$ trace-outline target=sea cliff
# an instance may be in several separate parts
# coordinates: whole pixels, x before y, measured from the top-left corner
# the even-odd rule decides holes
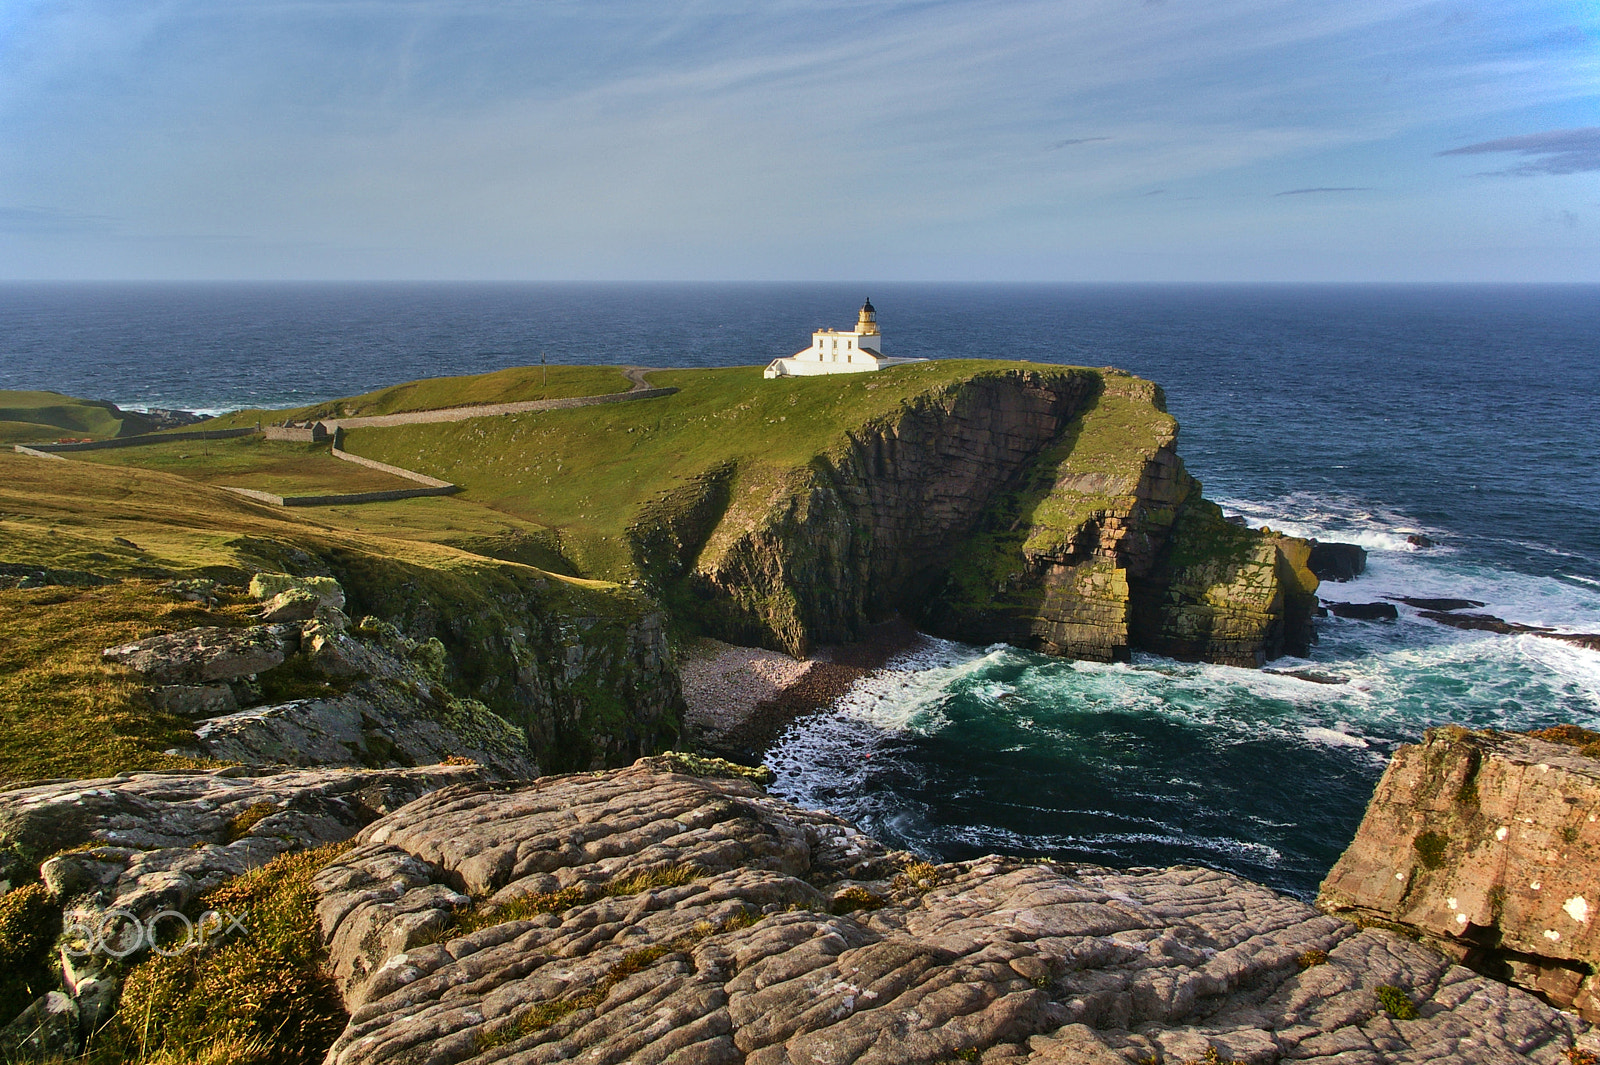
[[[1306,567],[1309,544],[1232,524],[1206,499],[1176,453],[1177,428],[1156,385],[1116,371],[1011,366],[980,369],[908,393],[897,408],[839,429],[803,461],[775,469],[729,459],[652,500],[628,528],[636,562],[667,603],[694,610],[714,636],[803,654],[813,642],[848,642],[874,622],[899,611],[938,635],[975,642],[1007,642],[1077,659],[1124,660],[1135,649],[1246,666],[1308,648],[1317,580]],[[771,382],[768,387],[812,387],[813,382]]]

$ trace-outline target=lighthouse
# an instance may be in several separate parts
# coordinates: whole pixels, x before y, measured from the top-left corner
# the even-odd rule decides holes
[[[811,346],[791,357],[775,359],[764,371],[765,378],[771,378],[875,371],[896,364],[926,361],[922,359],[884,357],[882,353],[882,335],[877,319],[876,310],[869,297],[860,308],[855,329],[851,331],[825,329],[814,332]]]

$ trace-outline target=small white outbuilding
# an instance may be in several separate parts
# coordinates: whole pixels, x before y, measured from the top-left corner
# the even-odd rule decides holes
[[[775,359],[764,371],[765,378],[863,372],[873,371],[892,365],[924,361],[913,358],[891,358],[881,355],[882,337],[877,321],[875,309],[868,298],[861,308],[855,331],[821,330],[814,333],[811,346],[791,357]]]

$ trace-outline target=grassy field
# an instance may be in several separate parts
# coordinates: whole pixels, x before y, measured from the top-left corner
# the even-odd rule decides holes
[[[306,444],[267,440],[260,435],[228,439],[172,442],[106,450],[71,453],[70,459],[111,466],[128,466],[179,474],[207,484],[254,489],[279,494],[328,494],[384,491],[413,487],[413,482],[331,457],[329,443]]]
[[[245,608],[240,602],[212,611],[162,594],[157,581],[136,581],[91,588],[59,587],[0,590],[0,613],[7,621],[0,629],[0,787],[31,779],[109,775],[130,770],[186,768],[195,762],[162,754],[162,750],[193,743],[192,726],[172,715],[152,710],[132,675],[105,666],[99,651],[152,634],[202,625],[239,625]]]
[[[981,360],[943,360],[866,374],[764,380],[758,367],[655,371],[648,377],[652,385],[679,387],[676,395],[633,403],[425,425],[355,429],[346,433],[346,447],[355,453],[459,483],[466,488],[462,498],[558,531],[569,555],[585,573],[619,580],[635,575],[624,532],[646,503],[725,463],[735,464],[734,498],[771,490],[786,472],[843,443],[847,429],[892,416],[904,402],[923,394],[940,394],[975,375],[1021,369],[1050,373],[1082,372],[1060,367]]]
[[[44,391],[0,391],[0,444],[52,441],[62,438],[108,438],[139,431],[145,424],[139,416],[126,414],[107,402],[84,400]]]
[[[289,410],[252,410],[233,412],[206,423],[204,428],[237,428],[262,423],[310,420],[320,418],[370,416],[485,404],[568,398],[623,392],[632,385],[620,368],[607,366],[513,367],[487,374],[425,379],[406,383],[357,396]]]

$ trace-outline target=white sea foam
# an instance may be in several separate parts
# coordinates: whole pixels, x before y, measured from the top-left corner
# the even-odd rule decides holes
[[[1520,624],[1544,626],[1567,632],[1600,631],[1600,595],[1588,589],[1600,587],[1600,581],[1580,576],[1539,577],[1466,561],[1451,547],[1448,531],[1430,527],[1396,511],[1364,505],[1359,501],[1326,494],[1297,493],[1268,502],[1236,498],[1218,501],[1226,509],[1241,514],[1254,526],[1266,525],[1292,535],[1359,544],[1369,552],[1366,573],[1349,583],[1325,582],[1318,593],[1325,599],[1371,601],[1384,598],[1455,598],[1477,600],[1487,604],[1477,610]],[[1422,551],[1405,541],[1412,533],[1428,536],[1437,546]],[[1519,544],[1522,548],[1578,558],[1540,544]]]
[[[1301,735],[1311,742],[1334,746],[1365,748],[1370,746],[1369,741],[1341,729],[1314,726],[1301,729]]]
[[[1112,865],[1142,854],[1195,852],[1221,864],[1296,865],[1274,847],[1293,826],[1253,821],[1252,809],[1231,809],[1188,770],[1190,754],[1281,743],[1290,764],[1338,765],[1374,781],[1391,751],[1432,726],[1454,722],[1475,727],[1528,728],[1563,720],[1600,727],[1600,654],[1556,640],[1455,629],[1421,617],[1417,609],[1399,603],[1397,622],[1318,620],[1319,641],[1307,657],[1274,661],[1275,670],[1311,669],[1348,678],[1345,683],[1319,684],[1291,676],[1135,654],[1131,663],[1101,664],[1054,659],[1004,646],[974,647],[937,640],[855,685],[832,711],[795,723],[768,755],[779,777],[773,791],[809,806],[828,806],[902,843],[932,853],[979,850],[1101,854]],[[1414,530],[1438,540],[1446,535],[1393,512],[1307,496],[1265,505],[1225,500],[1229,509],[1286,532],[1361,544],[1368,549],[1368,572],[1350,583],[1325,583],[1320,593],[1329,600],[1368,601],[1402,597],[1481,599],[1484,612],[1516,622],[1600,633],[1600,580],[1536,577],[1473,562],[1443,549],[1416,550],[1404,540]],[[1099,767],[1100,783],[1120,799],[1151,811],[1194,810],[1222,801],[1204,816],[1226,816],[1228,828],[1197,837],[1156,817],[1138,819],[1125,811],[1030,806],[1003,798],[1004,787],[987,788],[982,774],[1004,764],[1047,766],[1062,753],[1064,765]],[[949,812],[919,790],[951,768],[921,763],[923,749],[948,753],[952,743],[974,751],[974,780],[988,814],[957,801]],[[1170,766],[1150,759],[1153,743],[1177,742]],[[1117,751],[1125,747],[1133,757],[1123,779]]]
[[[1085,850],[1102,852],[1115,849],[1120,845],[1139,844],[1207,852],[1223,857],[1238,859],[1269,867],[1279,865],[1283,856],[1279,850],[1266,844],[1229,837],[1195,835],[1173,830],[1156,832],[1122,831],[1084,833],[1024,833],[996,825],[976,824],[972,825],[952,825],[940,833],[941,838],[976,848],[1000,852]]]

